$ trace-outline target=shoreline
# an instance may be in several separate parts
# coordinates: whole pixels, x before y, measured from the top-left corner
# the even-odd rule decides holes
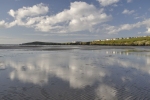
[[[0,46],[0,50],[3,49],[19,49],[34,50],[49,50],[47,51],[52,50],[76,50],[74,49],[83,50],[94,50],[109,49],[150,49],[150,46],[107,46],[93,45],[17,45],[13,46],[15,45],[10,46],[6,46],[2,45],[4,46]]]

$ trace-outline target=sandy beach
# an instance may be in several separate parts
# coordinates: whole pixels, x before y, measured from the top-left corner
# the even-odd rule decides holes
[[[149,80],[150,82],[149,74],[150,58],[149,47],[125,47],[117,46],[113,47],[105,46],[1,46],[0,49],[0,99],[4,99],[20,100],[25,99],[32,100],[36,100],[40,99],[44,100],[100,100],[114,100],[127,99],[131,100],[139,98],[148,100],[150,99],[149,86]]]

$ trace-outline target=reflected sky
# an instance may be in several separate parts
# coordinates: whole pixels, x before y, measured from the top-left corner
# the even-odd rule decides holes
[[[142,98],[140,99],[146,99],[146,100],[150,98],[150,85],[149,87],[150,81],[150,61],[149,52],[124,52],[125,50],[120,49],[114,50],[116,49],[111,49],[107,50],[77,50],[55,51],[25,51],[17,50],[19,51],[4,50],[1,52],[0,63],[0,98],[4,98],[7,94],[15,95],[12,93],[16,92],[19,96],[21,92],[24,95],[23,98],[29,97],[33,99],[38,98],[44,99],[45,98],[55,100],[63,99],[70,100],[70,99],[75,100],[100,100],[98,99],[107,100],[123,100],[125,99],[130,100]],[[32,93],[34,90],[34,94],[30,95],[27,93]],[[38,93],[39,97],[32,96],[37,95]]]

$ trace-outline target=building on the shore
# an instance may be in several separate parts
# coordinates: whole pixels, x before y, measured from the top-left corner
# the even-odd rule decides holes
[[[112,39],[106,39],[106,41],[110,40]]]
[[[94,40],[97,41],[102,41],[100,40]]]
[[[83,41],[72,41],[72,43],[81,43]]]

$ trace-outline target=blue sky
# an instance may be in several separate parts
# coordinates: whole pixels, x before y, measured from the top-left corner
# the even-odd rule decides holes
[[[124,37],[141,36],[150,35],[150,0],[1,0],[0,3],[0,44],[8,44],[30,42],[35,41],[58,42],[81,41],[89,41],[101,39],[120,37]]]

